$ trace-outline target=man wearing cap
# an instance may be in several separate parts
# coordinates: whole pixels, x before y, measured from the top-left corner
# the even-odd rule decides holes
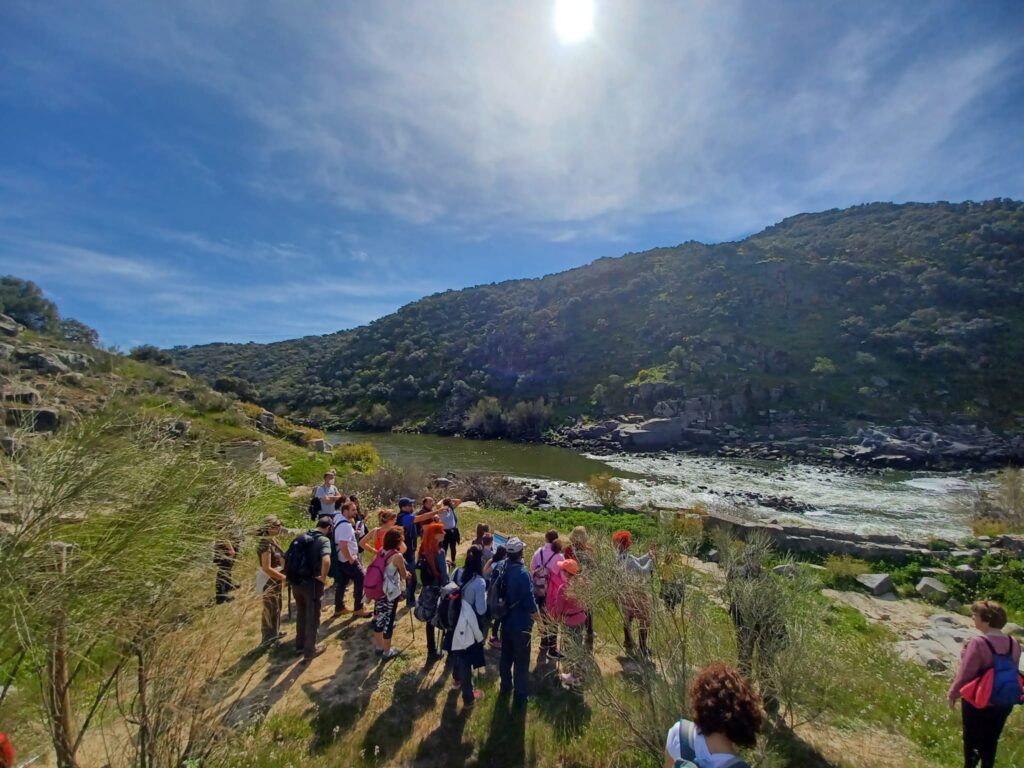
[[[406,604],[410,608],[415,607],[417,585],[415,564],[418,542],[419,526],[423,524],[436,521],[438,516],[432,509],[426,510],[417,515],[412,511],[415,504],[414,498],[402,497],[399,501],[399,514],[396,521],[403,529],[406,548],[404,555],[408,572],[411,576],[408,582],[406,592]]]
[[[507,613],[503,620],[501,632],[501,651],[499,667],[500,677],[500,695],[512,694],[515,704],[525,705],[528,700],[529,692],[528,688],[532,633],[533,624],[539,615],[531,577],[523,563],[524,543],[517,537],[513,537],[506,543],[507,561],[504,572]]]

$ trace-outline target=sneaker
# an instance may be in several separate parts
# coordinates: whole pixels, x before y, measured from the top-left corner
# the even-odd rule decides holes
[[[352,611],[352,616],[359,618],[366,618],[372,616],[372,612],[368,610],[365,607]]]
[[[336,618],[340,616],[349,614],[354,612],[353,610],[348,608],[343,607],[340,609],[336,609],[332,615]]]
[[[489,641],[490,648],[501,649],[502,645],[500,638],[495,637],[491,637]]]
[[[385,660],[389,660],[397,657],[403,654],[401,650],[393,648],[383,652],[382,657]]]

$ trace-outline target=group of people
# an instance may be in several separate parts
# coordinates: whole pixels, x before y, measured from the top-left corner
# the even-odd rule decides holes
[[[398,510],[380,509],[376,527],[368,529],[357,497],[339,493],[329,472],[314,492],[319,504],[314,528],[296,537],[286,553],[278,542],[282,522],[275,517],[266,518],[257,549],[259,564],[258,587],[263,596],[262,637],[265,644],[281,643],[282,585],[290,584],[297,608],[295,650],[307,661],[326,650],[317,637],[327,579],[334,580],[333,614],[371,618],[373,646],[378,657],[386,661],[403,653],[391,645],[401,602],[423,626],[429,661],[448,653],[453,687],[469,707],[483,696],[473,685],[473,671],[485,666],[485,645],[499,651],[500,692],[522,706],[528,700],[533,627],[539,623],[540,653],[565,667],[559,678],[569,688],[578,688],[585,673],[585,650],[592,647],[595,635],[585,579],[596,555],[585,528],[576,527],[564,542],[556,530],[547,531],[544,542],[528,559],[521,538],[496,538],[487,525],[480,525],[459,566],[459,499],[399,500]],[[740,671],[716,663],[697,676],[691,692],[692,721],[682,719],[669,730],[666,743],[666,766],[744,766],[735,755],[740,747],[753,746],[765,706],[771,713],[771,691],[763,704],[748,682],[749,666],[742,657]],[[651,655],[652,592],[644,584],[656,569],[655,552],[633,555],[631,533],[619,530],[612,537],[622,587],[616,595],[623,621],[624,648],[644,659]],[[962,695],[960,690],[1006,658],[1016,671],[1021,645],[1000,631],[1007,621],[1005,611],[992,601],[972,605],[974,620],[982,635],[966,644],[960,671],[949,693],[951,706]],[[980,706],[964,697],[963,710],[965,768],[993,766],[998,738],[1012,705]],[[352,589],[352,608],[345,605],[349,585]],[[566,657],[566,644],[575,651]]]

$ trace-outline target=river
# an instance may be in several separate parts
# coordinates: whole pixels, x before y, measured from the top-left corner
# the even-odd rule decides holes
[[[852,531],[894,533],[920,539],[936,536],[958,538],[970,533],[966,521],[952,509],[955,495],[986,479],[979,475],[894,472],[875,474],[793,463],[724,459],[666,454],[618,454],[594,457],[547,445],[475,440],[422,434],[344,432],[327,435],[332,442],[372,442],[386,461],[436,472],[488,471],[535,482],[548,490],[555,505],[568,506],[592,503],[585,484],[591,475],[606,472],[620,479],[625,487],[625,505],[639,507],[646,503],[667,507],[687,507],[699,502],[714,508],[733,509],[750,518],[793,520],[821,527]],[[787,515],[745,499],[725,498],[728,493],[756,492],[765,496],[790,497],[813,508],[802,515]]]

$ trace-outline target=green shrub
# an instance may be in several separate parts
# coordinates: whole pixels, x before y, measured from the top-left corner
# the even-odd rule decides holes
[[[331,456],[335,466],[339,468],[343,466],[359,472],[368,472],[377,468],[381,463],[381,459],[375,447],[369,443],[346,443],[334,447]]]
[[[620,481],[605,472],[591,476],[587,483],[590,493],[599,504],[606,509],[615,509],[619,507],[623,496],[624,487]]]
[[[825,572],[823,580],[826,585],[836,589],[851,589],[856,587],[856,577],[871,572],[871,567],[866,561],[847,555],[829,555],[824,561]]]

